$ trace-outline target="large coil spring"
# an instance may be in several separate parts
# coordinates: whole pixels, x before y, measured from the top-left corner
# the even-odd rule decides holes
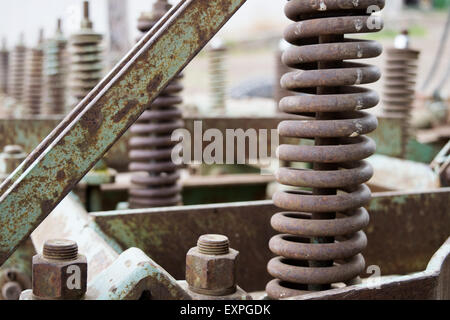
[[[38,45],[30,50],[28,58],[26,63],[27,63],[25,75],[25,86],[24,91],[23,104],[27,114],[36,115],[41,114],[42,101],[43,91],[43,72],[44,54],[43,47],[44,41],[43,30],[41,30],[39,38]]]
[[[376,129],[377,121],[375,117],[361,110],[375,107],[379,101],[378,95],[372,91],[356,85],[373,83],[380,78],[380,71],[374,66],[343,60],[372,58],[381,54],[382,48],[377,42],[344,38],[344,34],[374,32],[380,30],[370,28],[368,7],[374,5],[384,8],[383,0],[339,1],[332,0],[314,1],[292,0],[285,7],[286,16],[295,22],[285,29],[285,39],[292,45],[283,55],[283,62],[290,67],[298,70],[284,75],[281,81],[284,88],[300,94],[281,99],[280,111],[296,115],[315,113],[315,119],[283,121],[278,128],[281,137],[309,139],[315,139],[315,145],[281,145],[277,152],[279,160],[291,162],[308,162],[313,164],[313,169],[280,168],[275,176],[282,185],[312,189],[312,193],[295,189],[277,192],[273,199],[276,206],[287,211],[274,215],[271,222],[273,228],[283,234],[272,237],[269,245],[272,252],[279,256],[269,262],[268,271],[276,279],[269,282],[266,289],[269,297],[277,299],[299,295],[314,290],[325,290],[337,283],[352,283],[364,269],[365,263],[361,252],[366,247],[367,239],[362,229],[367,226],[369,219],[368,212],[362,207],[370,200],[371,192],[365,184],[373,174],[371,166],[363,160],[375,152],[375,143],[363,135]]]
[[[11,96],[18,102],[22,102],[23,98],[24,88],[25,70],[25,66],[27,51],[27,49],[24,44],[24,38],[23,33],[20,37],[20,42],[14,48],[11,55],[11,61],[10,72],[9,74],[10,78],[8,82],[9,87],[8,91]]]
[[[182,76],[180,75],[168,85],[154,102],[150,104],[142,115],[130,129],[133,135],[129,142],[130,150],[129,155],[130,161],[129,170],[137,173],[132,176],[132,186],[129,191],[129,207],[134,208],[147,208],[179,205],[182,201],[181,188],[178,182],[180,177],[177,166],[172,162],[171,155],[176,142],[170,141],[173,131],[183,127],[182,112],[176,107],[183,102],[180,94],[183,88],[180,82]],[[167,1],[157,1],[154,6],[153,15],[144,14],[139,18],[138,29],[143,33],[149,31],[154,25],[170,8]]]
[[[8,85],[9,63],[9,52],[7,48],[6,40],[4,37],[2,40],[2,46],[0,50],[0,94],[7,94],[8,92]]]
[[[47,42],[45,48],[44,72],[45,84],[44,107],[43,113],[48,114],[64,114],[66,105],[66,93],[67,85],[66,80],[68,61],[66,49],[67,45],[67,41],[63,36],[61,20],[58,20],[56,33],[54,37]]]
[[[383,111],[386,116],[390,117],[394,117],[402,119],[402,156],[406,154],[407,143],[411,133],[410,123],[411,115],[415,93],[416,78],[417,62],[420,52],[412,49],[398,49],[392,48],[387,50],[387,56],[385,73],[384,78],[385,82],[384,86],[383,103]]]
[[[87,0],[84,4],[84,17],[81,23],[81,29],[70,37],[70,55],[71,69],[69,86],[72,100],[70,104],[76,104],[84,98],[99,82],[102,78],[103,70],[102,60],[103,60],[101,47],[102,35],[94,31],[92,22],[89,19],[89,10],[88,3]]]

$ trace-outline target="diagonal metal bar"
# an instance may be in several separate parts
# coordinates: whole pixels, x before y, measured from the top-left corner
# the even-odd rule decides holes
[[[142,114],[145,108],[209,41],[246,0],[184,0],[172,9],[130,52],[118,65],[64,120],[40,145],[0,188],[1,195],[0,200],[0,265],[10,256],[21,242],[26,239],[39,224],[74,187],[79,181]]]

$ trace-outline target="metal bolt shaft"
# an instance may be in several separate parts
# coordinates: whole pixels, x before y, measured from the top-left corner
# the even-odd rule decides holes
[[[77,258],[78,254],[78,247],[76,242],[69,240],[56,239],[54,240],[49,240],[45,242],[43,249],[43,254],[44,258],[54,260],[73,260]]]
[[[199,252],[203,254],[212,255],[225,255],[229,253],[229,240],[226,236],[213,234],[208,235],[204,235],[199,238],[197,244]]]

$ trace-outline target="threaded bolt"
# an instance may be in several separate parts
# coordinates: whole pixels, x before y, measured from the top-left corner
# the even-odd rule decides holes
[[[54,240],[49,240],[45,242],[43,249],[43,257],[46,259],[62,261],[67,260],[73,260],[77,259],[78,255],[78,247],[76,242],[69,240],[56,239]]]
[[[199,253],[209,255],[225,255],[229,253],[229,240],[226,236],[214,234],[210,234],[208,235],[204,235],[199,238],[197,244]]]

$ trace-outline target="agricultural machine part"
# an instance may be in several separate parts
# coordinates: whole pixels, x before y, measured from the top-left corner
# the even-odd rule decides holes
[[[281,79],[283,75],[293,70],[283,63],[282,58],[283,53],[289,48],[289,43],[284,40],[280,40],[278,49],[275,53],[275,62],[276,70],[275,75],[276,73],[274,92],[274,99],[276,103],[278,112],[279,110],[279,104],[281,100],[285,97],[292,95],[292,92],[285,89],[281,86]]]
[[[10,70],[9,74],[10,78],[8,82],[9,87],[8,92],[17,102],[22,102],[24,88],[25,70],[27,49],[24,44],[24,36],[22,33],[20,36],[19,42],[13,49],[11,56],[11,63]]]
[[[171,140],[172,133],[176,130],[183,127],[182,114],[177,105],[182,103],[181,93],[184,88],[180,82],[182,75],[178,75],[160,94],[157,99],[146,105],[146,110],[130,130],[133,135],[129,142],[130,151],[129,156],[130,161],[129,170],[137,173],[132,176],[132,184],[129,191],[129,208],[161,207],[177,205],[182,203],[181,188],[178,182],[180,176],[177,165],[173,163],[171,158],[172,150],[176,143]],[[145,34],[164,16],[171,7],[166,0],[159,0],[154,3],[152,15],[144,14],[139,18],[138,29]]]
[[[85,175],[81,182],[87,184],[86,193],[86,205],[88,212],[102,211],[102,197],[103,199],[101,188],[102,185],[107,184],[114,183],[117,173],[115,170],[108,168],[103,159],[94,166],[94,168]]]
[[[229,241],[226,236],[211,234],[209,235],[202,235],[197,242],[197,247],[191,248],[187,254],[186,259],[186,282],[188,286],[188,292],[197,300],[225,299],[226,300],[245,300],[251,298],[242,289],[237,286],[236,273],[237,260],[239,252],[229,247]]]
[[[386,116],[391,117],[397,117],[401,118],[403,122],[402,127],[402,148],[401,157],[405,157],[407,150],[407,144],[411,135],[411,130],[410,125],[411,115],[415,94],[416,76],[417,62],[420,52],[410,49],[397,49],[391,48],[387,50],[387,64],[385,72],[385,82],[383,104],[383,111]]]
[[[211,106],[213,111],[221,114],[225,113],[226,103],[226,89],[227,85],[226,80],[226,70],[225,61],[227,53],[227,48],[223,42],[220,38],[217,38],[212,40],[208,50],[209,58],[209,68],[210,86],[211,94],[210,92]]]
[[[43,49],[44,41],[44,32],[42,28],[39,33],[39,38],[37,46],[29,50],[29,53],[27,59],[27,65],[25,73],[25,80],[23,96],[23,104],[26,114],[37,115],[42,113],[43,82],[43,73],[44,53]]]
[[[66,100],[67,80],[68,57],[66,49],[67,45],[67,41],[63,35],[61,19],[58,19],[56,32],[53,38],[47,41],[44,51],[45,51],[44,64],[44,79],[45,83],[44,108],[43,113],[60,115],[65,113]]]
[[[71,57],[70,64],[69,88],[72,101],[70,103],[74,105],[78,104],[81,100],[85,98],[90,91],[99,83],[102,78],[102,50],[100,44],[103,38],[102,34],[96,33],[93,29],[93,24],[89,17],[89,1],[83,1],[83,18],[81,22],[81,29],[70,37],[70,53]]]
[[[375,116],[359,110],[375,107],[379,100],[376,92],[356,86],[377,81],[381,77],[378,68],[369,65],[342,60],[371,58],[381,55],[381,45],[373,41],[363,41],[344,38],[345,34],[375,32],[380,30],[370,25],[371,16],[367,9],[371,6],[384,7],[384,0],[368,0],[364,1],[323,1],[319,2],[291,1],[286,4],[285,11],[288,18],[294,21],[285,31],[285,40],[294,45],[283,54],[283,62],[290,67],[301,70],[285,74],[281,81],[285,89],[303,93],[303,95],[286,97],[279,102],[281,111],[293,114],[316,112],[315,120],[303,120],[283,121],[278,128],[281,137],[315,139],[315,146],[281,145],[278,150],[278,160],[294,162],[313,162],[314,170],[300,170],[293,168],[280,168],[276,175],[279,183],[290,186],[313,188],[312,195],[298,190],[278,191],[273,198],[276,207],[290,211],[277,213],[271,220],[272,227],[283,234],[272,237],[269,246],[271,251],[279,256],[269,261],[268,270],[275,279],[268,283],[266,290],[270,298],[277,299],[300,295],[309,291],[326,290],[336,283],[354,283],[366,264],[361,253],[367,245],[367,239],[362,229],[368,225],[369,219],[367,211],[362,207],[370,201],[371,194],[369,189],[364,183],[374,174],[369,164],[362,160],[375,153],[375,142],[363,135],[376,130],[377,122]]]
[[[0,154],[0,182],[3,182],[26,158],[27,154],[24,152],[22,147],[18,145],[6,145],[4,148],[3,153]]]
[[[0,247],[0,265],[4,262],[20,244],[64,198],[138,118],[145,110],[147,105],[157,98],[160,93],[197,54],[245,2],[245,0],[185,0],[178,3],[153,28],[82,102],[70,112],[67,116],[0,187]],[[44,179],[46,184],[42,185]]]
[[[46,241],[43,248],[43,253],[33,257],[33,266],[32,289],[33,299],[40,300],[77,300],[83,298],[87,288],[87,264],[86,257],[78,253],[78,247],[75,241],[54,239]]]
[[[2,38],[2,46],[0,50],[0,93],[7,94],[8,92],[8,85],[9,65],[9,57],[10,55],[8,49],[7,50],[6,38]]]
[[[439,176],[441,187],[450,187],[450,140],[438,154],[435,158],[430,165],[431,169]]]

